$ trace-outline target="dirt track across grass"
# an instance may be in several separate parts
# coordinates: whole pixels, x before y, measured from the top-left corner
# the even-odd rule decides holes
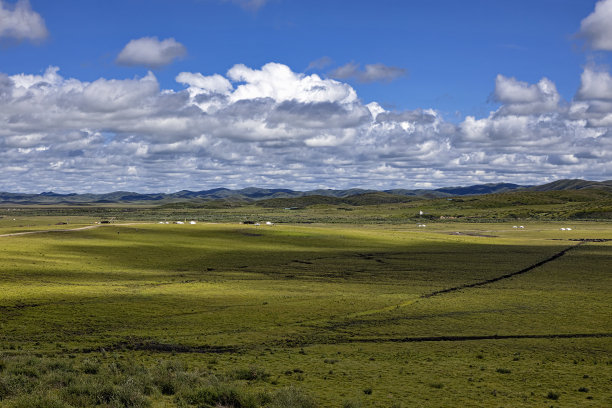
[[[100,225],[100,224],[74,228],[66,229],[52,229],[32,231],[16,232],[14,233],[0,234],[0,237],[6,237],[26,235],[35,234],[47,233],[60,232],[71,232],[87,230],[101,227],[116,226],[123,226],[138,225],[143,223],[125,223],[121,224],[108,224]]]
[[[96,228],[100,227],[102,225],[93,225],[89,226],[81,227],[69,229],[58,229],[48,230],[28,231],[11,233],[5,234],[1,234],[0,237],[6,237],[26,235],[33,234],[45,233],[56,232],[69,232],[85,230]]]

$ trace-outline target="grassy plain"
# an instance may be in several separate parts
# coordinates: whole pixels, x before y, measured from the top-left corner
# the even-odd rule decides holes
[[[518,191],[505,193],[428,199],[422,196],[411,197],[381,193],[371,193],[344,197],[308,196],[292,198],[277,198],[255,201],[233,200],[193,200],[162,204],[155,202],[111,203],[17,205],[8,203],[0,203],[0,226],[17,227],[20,219],[30,219],[33,215],[43,223],[58,219],[62,222],[72,223],[87,220],[151,221],[192,219],[202,222],[236,222],[263,219],[279,223],[374,224],[396,224],[443,219],[456,222],[509,222],[515,220],[546,221],[558,220],[591,221],[612,219],[612,192],[604,189],[582,189],[555,191]],[[424,214],[419,216],[421,210]]]
[[[525,229],[511,228],[517,223],[428,223],[426,228],[380,221],[384,224],[286,224],[254,226],[233,223],[185,225],[159,224],[107,225],[92,229],[0,237],[0,406],[28,406],[35,399],[47,401],[45,406],[84,406],[95,403],[112,406],[215,406],[224,400],[199,400],[189,393],[220,380],[252,399],[225,401],[227,406],[309,406],[313,399],[320,407],[612,406],[610,387],[612,379],[612,241],[612,224],[591,222],[523,222]],[[0,220],[0,234],[37,230],[74,228],[92,224],[94,218],[85,215],[56,226],[66,217],[6,217]],[[110,378],[117,397],[85,400],[66,390],[92,388],[99,377]],[[486,283],[551,258],[569,248],[565,254],[525,273]],[[264,219],[284,210],[253,210],[252,216]],[[318,220],[344,210],[321,208]],[[438,291],[477,283],[483,284],[433,295]],[[176,381],[170,391],[162,387],[163,379]],[[119,397],[134,391],[135,399]],[[251,217],[243,208],[240,217]]]

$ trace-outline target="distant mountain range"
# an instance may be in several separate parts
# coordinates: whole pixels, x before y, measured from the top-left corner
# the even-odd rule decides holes
[[[192,201],[200,202],[217,200],[246,202],[273,199],[285,199],[314,196],[345,199],[350,197],[359,202],[373,202],[377,200],[385,202],[404,201],[404,198],[440,198],[445,197],[499,193],[514,191],[546,191],[596,189],[602,189],[612,192],[612,180],[599,182],[575,179],[573,180],[561,180],[539,186],[529,186],[506,183],[484,184],[461,187],[447,187],[435,189],[396,189],[380,191],[376,190],[360,189],[335,190],[325,189],[306,191],[296,191],[288,189],[267,189],[251,187],[237,190],[222,188],[199,191],[184,190],[169,194],[163,193],[144,194],[132,192],[120,191],[102,194],[78,194],[74,193],[66,194],[60,194],[52,192],[45,192],[38,194],[28,194],[0,192],[0,204],[39,205],[55,205],[59,204],[82,205],[111,204],[115,203],[132,204],[165,204]]]

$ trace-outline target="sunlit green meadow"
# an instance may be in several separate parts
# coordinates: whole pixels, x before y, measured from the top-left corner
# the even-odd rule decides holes
[[[590,222],[447,223],[437,222],[420,228],[415,224],[381,225],[280,224],[276,225],[204,224],[191,225],[159,224],[103,225],[92,229],[0,237],[0,345],[5,367],[23,365],[21,358],[51,359],[73,363],[72,373],[79,373],[85,359],[105,367],[118,359],[153,370],[160,362],[177,361],[204,377],[224,378],[246,392],[271,394],[295,386],[323,407],[460,406],[611,406],[612,354],[612,242],[588,242],[580,245],[579,239],[612,239],[612,224]],[[0,221],[0,234],[24,231],[76,228],[95,224],[92,218],[73,218],[63,225],[59,218],[21,218],[17,227],[6,217]],[[144,393],[143,406],[201,406],[178,391]],[[576,245],[563,256],[523,274],[479,286],[428,297],[422,296],[444,289],[480,282],[524,269]],[[13,371],[0,368],[0,406],[23,403],[21,394],[1,391]],[[39,386],[33,389],[64,407],[79,404],[62,394],[62,387]],[[261,370],[265,375],[248,377],[232,374],[241,369]],[[99,405],[118,406],[122,403],[103,400]],[[259,405],[269,404],[262,396]]]

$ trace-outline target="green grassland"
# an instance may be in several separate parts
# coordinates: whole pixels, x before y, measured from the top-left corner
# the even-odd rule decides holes
[[[245,219],[283,221],[293,219],[294,223],[258,226],[229,223],[186,225],[126,222],[73,231],[64,230],[93,225],[100,214],[69,213],[32,216],[30,211],[14,211],[0,220],[0,234],[51,229],[58,231],[0,237],[0,406],[126,406],[413,407],[502,406],[523,407],[612,406],[612,240],[612,223],[577,221],[461,222],[457,220],[430,222],[423,229],[405,221],[421,208],[437,217],[487,213],[493,207],[501,218],[507,207],[469,201],[453,202],[446,199],[425,203],[409,202],[341,209],[335,204],[316,204],[301,210],[251,205],[206,211],[201,208],[137,210],[151,219]],[[524,205],[550,208],[551,202],[529,202]],[[486,203],[508,201],[502,195]]]

